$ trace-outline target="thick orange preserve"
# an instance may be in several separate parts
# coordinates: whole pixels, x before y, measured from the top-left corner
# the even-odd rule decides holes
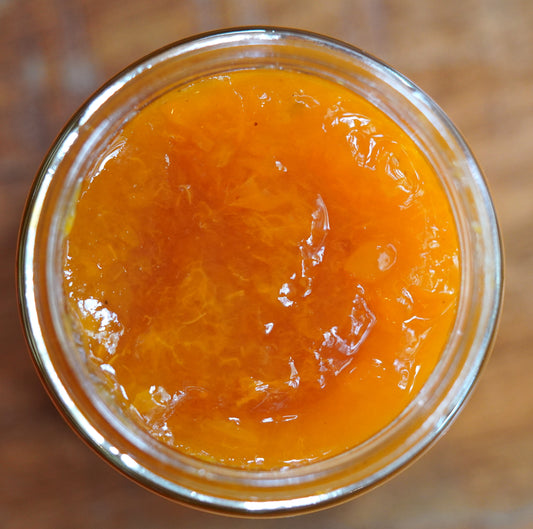
[[[69,311],[92,370],[103,382],[102,387],[138,424],[157,439],[183,453],[231,466],[267,469],[296,465],[332,456],[363,442],[395,418],[421,388],[438,360],[454,322],[460,280],[458,238],[450,206],[436,174],[413,142],[394,122],[366,100],[329,81],[296,72],[260,69],[216,76],[170,92],[142,109],[107,146],[85,179],[67,227],[64,248],[64,290]]]

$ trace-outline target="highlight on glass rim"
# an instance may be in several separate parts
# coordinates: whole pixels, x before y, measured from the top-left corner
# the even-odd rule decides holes
[[[288,514],[321,508],[360,494],[402,469],[441,435],[466,399],[491,348],[501,301],[501,258],[497,223],[483,176],[465,142],[436,104],[402,75],[362,51],[320,35],[277,28],[245,28],[202,35],[166,47],[132,65],[99,90],[71,120],[44,161],[27,204],[19,245],[19,297],[28,343],[44,384],[68,422],[98,453],[130,478],[171,499],[220,512],[252,515]]]

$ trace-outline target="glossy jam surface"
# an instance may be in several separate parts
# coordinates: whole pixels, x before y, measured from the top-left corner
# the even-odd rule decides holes
[[[294,71],[256,70],[212,77],[170,92],[141,110],[100,155],[85,179],[65,232],[63,286],[69,314],[92,371],[128,416],[158,440],[186,454],[231,466],[268,469],[297,465],[331,456],[361,443],[392,421],[420,390],[438,360],[454,321],[460,282],[458,240],[451,209],[435,173],[413,142],[393,121],[361,97],[328,81]]]

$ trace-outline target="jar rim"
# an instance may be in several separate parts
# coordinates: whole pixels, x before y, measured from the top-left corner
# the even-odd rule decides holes
[[[371,488],[402,469],[441,435],[467,399],[492,346],[501,309],[503,282],[501,239],[495,213],[482,172],[460,133],[431,98],[410,81],[380,60],[355,47],[324,36],[300,30],[271,27],[246,27],[206,33],[179,41],[150,54],[128,67],[100,88],[72,118],[51,148],[37,175],[27,203],[19,236],[17,264],[19,306],[27,341],[38,371],[53,400],[71,425],[95,450],[120,471],[165,496],[199,507],[239,514],[280,514],[320,508],[346,499]],[[63,346],[58,314],[53,310],[44,317],[51,288],[51,270],[40,271],[43,257],[56,251],[53,237],[44,244],[39,238],[44,231],[43,216],[50,202],[68,200],[56,180],[61,167],[72,162],[74,147],[78,156],[83,156],[89,141],[99,130],[92,125],[106,113],[111,101],[126,91],[131,99],[139,79],[156,75],[157,69],[185,57],[199,60],[206,51],[234,50],[245,45],[250,53],[241,60],[244,66],[259,60],[278,68],[284,60],[293,63],[318,57],[312,68],[320,70],[328,59],[333,66],[328,76],[340,75],[350,63],[356,71],[342,73],[347,77],[372,75],[373,88],[384,98],[398,95],[411,105],[409,112],[417,112],[415,127],[423,123],[433,128],[454,155],[452,180],[447,185],[457,184],[451,197],[455,215],[469,213],[472,217],[462,218],[463,245],[475,244],[482,252],[482,263],[475,254],[462,272],[476,284],[468,286],[482,290],[462,308],[465,321],[475,312],[475,324],[453,329],[453,338],[446,348],[455,348],[435,371],[419,393],[396,419],[380,432],[360,445],[342,454],[304,466],[276,471],[254,471],[223,467],[180,455],[168,447],[154,446],[139,433],[120,427],[112,440],[98,429],[97,424],[115,428],[111,412],[95,421],[96,414],[106,414],[104,405],[92,403],[90,396],[80,404],[64,382],[66,376],[76,378],[70,365],[57,362]],[[357,463],[377,454],[383,454],[372,472],[355,479]],[[231,497],[224,496],[219,486],[230,484],[233,489],[243,482],[249,487],[255,498],[245,498],[236,493]],[[176,480],[176,469],[169,473],[167,467],[180,460],[178,473],[183,482]],[[216,66],[228,68],[228,58],[222,53]],[[289,42],[293,53],[300,52],[301,56],[283,57]],[[122,436],[128,441],[121,448],[115,441]],[[125,110],[118,104],[112,111]],[[142,460],[141,450],[149,455]],[[338,477],[332,486],[331,475]],[[428,402],[432,411],[428,416]]]

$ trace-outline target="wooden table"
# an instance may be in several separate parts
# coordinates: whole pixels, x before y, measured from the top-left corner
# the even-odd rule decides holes
[[[63,0],[0,0],[0,325],[0,528],[86,528],[247,527],[254,523],[264,527],[290,527],[444,529],[476,528],[523,529],[533,527],[533,248],[533,3],[529,0],[437,0],[422,2],[415,0],[314,0],[212,0]],[[467,407],[444,438],[408,470],[373,492],[339,507],[293,519],[255,521],[230,519],[193,511],[160,498],[127,481],[92,453],[68,428],[49,401],[33,369],[19,326],[14,285],[14,261],[17,231],[26,194],[40,162],[61,126],[92,91],[129,62],[164,44],[201,31],[244,24],[266,24],[298,27],[325,33],[357,45],[377,55],[414,80],[438,102],[462,130],[486,172],[499,215],[506,248],[506,303],[494,352]]]

